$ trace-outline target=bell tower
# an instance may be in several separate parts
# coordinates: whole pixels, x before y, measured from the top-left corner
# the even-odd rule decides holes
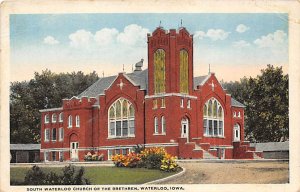
[[[190,94],[193,89],[193,37],[183,26],[177,30],[171,28],[168,32],[161,27],[158,27],[152,34],[148,34],[148,93],[150,95],[158,95],[167,93],[171,93]]]

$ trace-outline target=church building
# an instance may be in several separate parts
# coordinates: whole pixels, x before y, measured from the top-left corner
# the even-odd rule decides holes
[[[102,154],[104,160],[109,160],[113,154],[126,154],[133,150],[137,145],[147,147],[164,147],[168,153],[176,156],[180,159],[253,159],[262,157],[262,152],[255,151],[255,147],[250,147],[250,143],[244,140],[244,110],[245,106],[227,94],[213,72],[203,76],[193,76],[193,36],[184,28],[166,30],[159,26],[153,33],[147,35],[148,51],[148,69],[143,69],[143,60],[137,63],[133,72],[129,73],[122,72],[114,76],[105,77],[101,78],[80,94],[69,99],[64,99],[61,108],[41,109],[41,152],[40,156],[43,161],[84,161],[84,157],[88,152]]]

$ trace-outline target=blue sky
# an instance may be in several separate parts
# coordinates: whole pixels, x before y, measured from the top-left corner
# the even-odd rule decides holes
[[[33,77],[34,71],[41,71],[47,68],[55,72],[68,72],[81,70],[85,72],[97,71],[99,75],[104,71],[105,75],[113,75],[121,71],[124,63],[126,73],[131,71],[132,65],[144,57],[147,66],[147,51],[146,34],[151,32],[160,25],[166,29],[181,27],[181,21],[190,33],[194,34],[194,75],[202,75],[207,73],[208,63],[219,78],[227,81],[236,80],[244,76],[255,76],[268,64],[279,66],[288,67],[288,14],[211,14],[207,13],[175,14],[150,14],[146,13],[140,14],[119,14],[26,14],[10,15],[11,67],[11,81],[28,80]]]

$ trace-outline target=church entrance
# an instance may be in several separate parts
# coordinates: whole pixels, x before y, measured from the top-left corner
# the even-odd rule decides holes
[[[233,130],[233,141],[240,141],[240,128],[239,124],[235,124]]]
[[[187,138],[187,142],[189,142],[189,136],[188,138],[189,134],[189,124],[188,119],[185,118],[181,120],[181,137],[183,138]]]
[[[78,161],[78,151],[79,143],[77,142],[71,142],[70,145],[70,153],[71,161]]]

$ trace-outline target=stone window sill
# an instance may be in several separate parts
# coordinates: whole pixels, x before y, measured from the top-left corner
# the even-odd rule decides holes
[[[165,133],[155,133],[152,135],[157,136],[165,136],[167,134]]]

